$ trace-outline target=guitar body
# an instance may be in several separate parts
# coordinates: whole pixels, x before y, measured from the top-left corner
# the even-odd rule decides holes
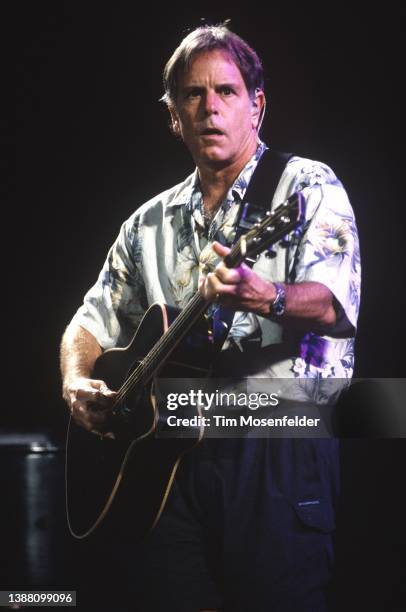
[[[66,493],[68,522],[71,533],[78,538],[88,537],[104,519],[119,524],[126,515],[131,518],[132,530],[141,537],[149,531],[157,521],[164,507],[178,465],[183,454],[195,446],[201,439],[201,430],[196,430],[196,437],[178,438],[157,438],[156,433],[159,417],[155,399],[153,378],[148,381],[141,380],[127,395],[112,421],[112,429],[116,439],[100,437],[85,430],[71,419],[68,428],[66,455]],[[96,362],[92,378],[104,380],[110,389],[118,390],[143,361],[146,355],[156,346],[178,314],[177,310],[168,306],[155,304],[146,313],[130,345],[122,349],[106,350]],[[192,332],[177,345],[158,373],[162,378],[194,378],[209,375],[213,349],[206,320],[203,316],[194,326]]]

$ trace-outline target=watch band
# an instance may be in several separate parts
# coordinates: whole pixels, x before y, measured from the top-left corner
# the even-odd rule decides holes
[[[286,306],[286,293],[283,285],[274,281],[274,285],[276,290],[276,296],[273,302],[270,307],[270,314],[272,318],[279,318],[284,314]]]

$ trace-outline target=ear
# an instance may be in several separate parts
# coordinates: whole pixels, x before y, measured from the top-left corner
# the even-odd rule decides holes
[[[252,118],[252,127],[258,131],[260,129],[262,122],[265,109],[266,101],[264,92],[260,89],[258,87],[255,91],[255,96],[252,100],[252,108],[251,112]]]
[[[171,118],[171,128],[174,135],[180,137],[181,135],[180,125],[179,118],[175,109],[173,106],[169,106],[168,108]]]

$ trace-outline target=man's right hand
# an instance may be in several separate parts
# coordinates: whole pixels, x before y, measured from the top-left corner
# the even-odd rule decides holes
[[[64,391],[64,397],[67,402],[71,412],[72,418],[81,426],[93,433],[100,435],[113,436],[112,432],[108,432],[112,408],[117,393],[109,389],[104,381],[82,377],[78,377],[66,385]]]

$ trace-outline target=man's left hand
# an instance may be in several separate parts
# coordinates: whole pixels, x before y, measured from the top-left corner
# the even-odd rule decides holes
[[[243,263],[238,268],[227,268],[223,261],[217,265],[216,269],[201,280],[199,290],[202,295],[210,302],[217,302],[238,311],[249,311],[264,316],[269,315],[270,305],[274,300],[276,296],[276,291],[273,283],[265,280],[256,274],[253,270]],[[227,247],[223,246],[217,242],[213,242],[213,249],[220,257],[224,258],[231,250]]]

